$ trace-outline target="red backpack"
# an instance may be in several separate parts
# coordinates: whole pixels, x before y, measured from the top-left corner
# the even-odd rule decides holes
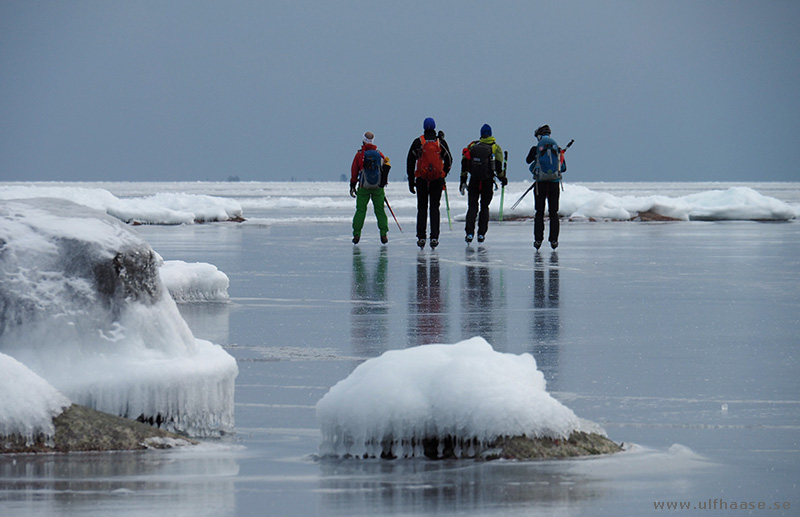
[[[425,141],[427,140],[421,135],[420,140],[422,144],[420,154],[417,160],[417,167],[415,172],[415,176],[431,181],[439,179],[444,177],[444,162],[441,156],[441,147],[438,139]]]

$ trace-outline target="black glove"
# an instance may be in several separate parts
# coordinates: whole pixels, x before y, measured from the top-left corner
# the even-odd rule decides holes
[[[498,177],[502,186],[504,187],[507,185],[508,181],[506,177],[504,176],[500,177]]]
[[[356,196],[356,184],[355,182],[351,182],[350,185],[350,193],[351,197],[355,198]]]
[[[408,183],[409,185],[409,191],[413,194],[415,194],[416,193],[415,188],[415,182],[413,179],[409,179]]]
[[[462,196],[465,195],[467,187],[467,184],[465,180],[463,180],[460,182],[459,191]]]

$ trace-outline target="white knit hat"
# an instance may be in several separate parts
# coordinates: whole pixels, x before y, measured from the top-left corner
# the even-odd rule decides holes
[[[374,134],[370,131],[366,131],[364,134],[363,139],[363,143],[368,144],[372,144],[374,140]]]

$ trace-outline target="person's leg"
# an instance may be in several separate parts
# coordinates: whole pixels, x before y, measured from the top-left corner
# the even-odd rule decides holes
[[[544,239],[544,214],[546,198],[546,193],[543,186],[544,182],[538,182],[534,189],[535,210],[534,225],[534,241],[541,243]]]
[[[376,217],[379,230],[381,236],[386,236],[388,232],[388,218],[385,209],[385,191],[381,188],[372,191],[371,194],[374,212]]]
[[[558,241],[560,230],[560,222],[558,213],[559,209],[560,183],[554,182],[550,182],[547,199],[549,218],[549,241],[552,243]]]
[[[366,189],[358,188],[356,195],[356,211],[354,215],[352,224],[353,230],[353,236],[356,237],[360,236],[364,223],[366,215],[367,207],[370,197]]]
[[[465,225],[465,232],[467,236],[474,235],[474,231],[476,220],[478,213],[478,206],[480,195],[480,182],[472,182],[467,186],[468,194],[468,206]]]
[[[423,240],[426,238],[427,224],[428,200],[428,182],[419,178],[416,182],[417,206],[417,224],[416,235],[418,240]]]
[[[483,181],[481,191],[480,208],[478,230],[478,236],[485,236],[488,230],[489,218],[490,214],[489,207],[493,197],[493,181]]]

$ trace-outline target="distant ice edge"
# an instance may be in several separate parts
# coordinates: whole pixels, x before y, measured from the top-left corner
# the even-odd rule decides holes
[[[575,432],[605,434],[599,425],[580,418],[546,392],[544,378],[530,354],[517,355],[497,352],[482,338],[476,337],[453,345],[428,345],[387,352],[360,365],[349,376],[332,387],[315,406],[323,438],[318,451],[322,457],[395,458],[441,457],[445,454],[460,458],[483,457],[494,452],[498,440],[517,437],[567,439]]]

